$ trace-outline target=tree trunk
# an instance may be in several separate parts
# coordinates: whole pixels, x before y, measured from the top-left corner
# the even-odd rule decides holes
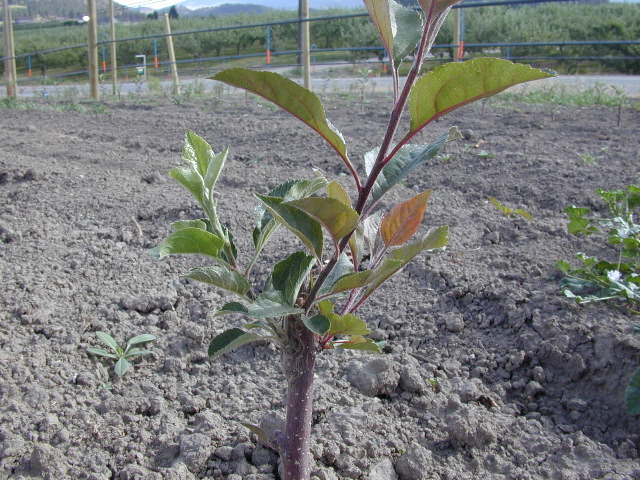
[[[311,474],[310,453],[310,442],[313,396],[313,382],[317,344],[317,340],[312,332],[306,328],[298,316],[290,316],[287,320],[287,342],[283,350],[283,370],[288,382],[286,428],[279,446],[284,469],[284,480],[309,480]]]

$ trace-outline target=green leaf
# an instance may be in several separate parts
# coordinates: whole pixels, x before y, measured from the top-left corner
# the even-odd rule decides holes
[[[431,190],[427,190],[415,196],[407,201],[397,204],[383,218],[380,227],[380,232],[384,242],[387,247],[401,245],[410,240],[418,229],[423,218],[431,192]]]
[[[349,206],[352,205],[351,199],[345,188],[337,181],[332,181],[325,189],[328,197],[336,199]],[[353,258],[357,259],[358,262],[361,257],[362,241],[362,236],[359,228],[358,227],[349,240],[349,246],[351,250]]]
[[[532,215],[528,212],[522,209],[513,209],[502,204],[495,197],[489,196],[488,198],[494,206],[506,216],[509,217],[513,216],[514,214],[518,214],[527,220],[532,222],[533,218]]]
[[[360,335],[353,335],[346,341],[332,342],[335,348],[368,351],[374,353],[381,354],[382,352],[379,345],[369,338],[366,338]]]
[[[598,228],[592,225],[591,220],[584,217],[590,213],[590,209],[583,207],[568,206],[564,211],[570,219],[567,229],[570,234],[578,235],[580,234],[589,235],[598,232]]]
[[[360,217],[357,212],[348,205],[340,201],[333,198],[307,197],[303,199],[287,202],[282,205],[292,205],[301,210],[324,226],[336,243],[356,228]]]
[[[144,350],[137,348],[131,348],[133,349],[127,351],[125,357],[128,358],[135,356],[147,355],[148,354],[153,354],[154,352],[150,350]]]
[[[188,278],[213,285],[233,293],[243,296],[249,291],[251,287],[247,279],[239,273],[231,270],[224,266],[220,265],[215,265],[196,268],[190,270],[181,276],[184,278]]]
[[[470,61],[448,63],[437,68],[421,77],[412,88],[408,104],[411,120],[408,137],[412,136],[433,120],[451,111],[480,99],[494,95],[511,86],[528,81],[552,77],[556,74],[532,68],[527,65],[515,64],[507,60],[492,58],[478,58]]]
[[[348,256],[343,252],[339,257],[334,267],[327,277],[319,292],[319,296],[325,295],[331,292],[335,283],[342,277],[350,273],[354,272],[354,266]]]
[[[433,143],[424,146],[406,145],[399,150],[387,163],[376,180],[372,192],[372,198],[374,202],[380,198],[395,185],[403,180],[412,172],[417,168],[437,156],[443,146],[447,143],[461,138],[461,135],[457,127],[452,127],[447,132],[436,139]],[[369,152],[365,156],[365,164],[366,174],[370,173],[377,156],[378,149]]]
[[[127,343],[126,351],[128,351],[132,346],[152,341],[154,341],[157,337],[151,334],[142,334],[132,337]]]
[[[295,252],[284,260],[275,265],[271,276],[273,288],[282,294],[286,302],[290,305],[294,305],[301,287],[307,278],[315,263],[315,258],[302,252]]]
[[[406,263],[400,260],[396,260],[387,258],[371,272],[371,276],[369,277],[366,285],[366,289],[362,295],[362,299],[366,299],[385,281],[396,273],[406,265]]]
[[[368,280],[367,288],[362,296],[363,300],[367,298],[385,281],[396,273],[421,252],[442,248],[448,243],[448,226],[442,226],[431,230],[421,239],[410,243],[391,251],[386,259],[377,267],[373,271],[371,276]]]
[[[114,359],[116,359],[120,357],[116,355],[105,350],[100,348],[88,347],[86,349],[89,353]]]
[[[268,292],[265,292],[259,295],[249,308],[248,315],[254,318],[272,318],[303,313],[303,309],[291,306],[280,292],[276,291],[272,291]]]
[[[373,256],[378,249],[381,239],[379,232],[383,214],[384,213],[380,210],[365,219],[362,223],[363,237],[365,243],[369,249],[369,253]]]
[[[95,333],[98,338],[106,345],[108,346],[117,353],[121,352],[120,351],[120,348],[114,338],[110,335],[104,332],[100,331],[96,331]]]
[[[346,314],[342,316],[335,313],[331,313],[328,315],[331,325],[327,335],[333,336],[336,335],[366,335],[370,333],[370,331],[364,321],[352,314]]]
[[[325,335],[329,331],[331,324],[330,319],[324,315],[319,314],[312,317],[309,317],[305,315],[301,317],[304,324],[310,331],[318,335]]]
[[[412,9],[407,8],[392,0],[364,0],[365,5],[374,24],[378,32],[389,57],[394,59],[394,63],[398,64],[403,58],[414,50],[419,42],[423,24],[422,15]]]
[[[320,189],[328,185],[328,182],[322,175],[310,180],[297,180],[285,182],[271,191],[268,196],[281,198],[286,201],[301,199],[311,195]],[[270,238],[280,225],[266,208],[261,205],[256,210],[256,227],[253,231],[253,240],[256,251],[255,258],[259,254]]]
[[[293,81],[273,72],[259,71],[241,68],[231,68],[218,73],[210,78],[261,96],[292,114],[317,132],[338,152],[343,159],[347,160],[346,146],[341,135],[327,120],[322,104],[316,95]]]
[[[224,241],[216,235],[198,228],[186,228],[177,231],[171,234],[159,245],[151,250],[151,253],[160,258],[170,255],[177,254],[196,254],[219,258],[221,249],[224,247]]]
[[[416,50],[421,37],[424,22],[424,18],[419,12],[401,5],[391,0],[390,1],[391,11],[395,18],[396,30],[394,38],[393,51],[394,64],[398,67],[401,62],[406,56],[411,54]]]
[[[132,365],[123,357],[121,357],[116,363],[114,369],[115,373],[119,376],[123,376],[129,369]]]
[[[232,328],[216,336],[210,343],[208,349],[208,356],[217,357],[247,343],[261,339],[262,337],[255,333],[249,333],[237,328]]]
[[[421,252],[442,248],[446,246],[448,242],[448,226],[441,226],[432,229],[421,239],[399,248],[392,250],[389,255],[390,260],[402,260],[405,264],[412,260],[415,256]]]
[[[177,181],[193,195],[198,202],[202,204],[205,200],[204,187],[204,180],[198,173],[198,172],[186,167],[176,167],[169,172],[169,175]]]
[[[192,131],[188,130],[185,136],[185,145],[183,149],[183,159],[197,171],[203,179],[203,183],[206,188],[212,191],[225,163],[228,153],[228,149],[223,150],[220,154],[216,154],[207,142]]]
[[[493,205],[506,216],[509,216],[514,213],[513,209],[510,208],[506,206],[501,203],[495,198],[491,196],[487,197]]]
[[[354,315],[349,313],[344,315],[340,315],[334,312],[334,305],[326,299],[318,303],[318,307],[322,315],[326,317],[330,320],[330,327],[327,333],[328,336],[343,335],[366,335],[370,333],[370,331],[367,327],[365,322]]]
[[[631,378],[626,391],[625,400],[627,411],[632,415],[640,415],[640,367],[635,372]]]
[[[346,275],[338,279],[331,290],[332,294],[338,293],[344,291],[352,290],[356,288],[360,288],[366,286],[369,282],[371,278],[372,274],[372,270],[366,270],[368,271],[357,272]]]
[[[531,221],[533,220],[533,216],[528,212],[522,209],[518,208],[519,209],[515,209],[513,213],[518,214],[524,218],[529,221]]]
[[[185,134],[185,144],[182,153],[182,157],[186,163],[188,163],[192,169],[199,173],[201,177],[205,176],[209,164],[214,153],[209,144],[203,139],[190,130],[187,130]]]
[[[207,224],[204,220],[182,220],[171,223],[172,228],[176,231],[189,228],[195,228],[203,230],[208,231]]]
[[[250,423],[240,422],[240,424],[244,426],[257,436],[263,442],[272,449],[277,451],[277,450],[270,440],[268,436],[267,432],[258,426]]]
[[[300,209],[291,205],[283,204],[283,198],[270,197],[254,194],[277,220],[295,234],[311,251],[319,260],[322,256],[323,241],[322,228],[320,223],[310,217]]]
[[[224,305],[215,313],[214,317],[230,314],[249,314],[249,309],[244,305],[238,302],[229,302]]]
[[[265,246],[268,241],[278,228],[280,225],[269,213],[270,220],[265,223],[263,227],[255,227],[253,231],[252,236],[253,242],[257,253],[259,253]]]
[[[344,187],[340,183],[336,181],[331,181],[325,188],[328,197],[333,198],[340,201],[345,204],[351,206],[352,204],[351,199],[348,193]]]
[[[556,262],[555,267],[562,272],[565,273],[569,272],[572,268],[570,264],[568,262],[561,260],[560,260]]]

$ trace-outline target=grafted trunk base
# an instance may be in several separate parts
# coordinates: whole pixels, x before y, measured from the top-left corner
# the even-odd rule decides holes
[[[284,480],[309,480],[311,474],[310,451],[310,442],[313,400],[313,386],[317,341],[313,333],[305,327],[300,318],[296,316],[292,316],[287,319],[287,343],[283,350],[283,370],[288,382],[286,424],[284,435],[280,448],[280,453],[284,470]]]

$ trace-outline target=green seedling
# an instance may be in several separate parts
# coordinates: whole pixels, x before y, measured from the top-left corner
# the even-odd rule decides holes
[[[565,261],[560,261],[555,265],[564,275],[560,283],[565,295],[582,303],[605,301],[617,301],[628,305],[631,312],[640,314],[640,236],[640,226],[634,222],[634,215],[640,206],[640,185],[629,185],[626,189],[606,191],[600,189],[596,191],[607,205],[609,216],[605,218],[590,217],[590,209],[572,206],[565,209],[569,219],[568,232],[577,235],[591,235],[601,232],[607,234],[607,242],[618,251],[618,258],[613,261],[602,260],[580,253],[576,254],[582,263],[581,267],[575,268]],[[626,390],[626,408],[632,415],[640,415],[640,367],[632,377]],[[635,326],[634,333],[640,333],[640,324]]]
[[[96,337],[112,350],[110,352],[101,348],[88,347],[87,351],[92,354],[109,358],[116,360],[114,371],[118,376],[122,377],[131,367],[131,363],[128,361],[131,357],[152,354],[153,352],[149,350],[143,350],[135,346],[155,340],[156,336],[149,334],[143,334],[135,336],[128,341],[125,348],[121,348],[112,336],[102,331],[96,331]]]
[[[617,258],[611,261],[598,259],[582,253],[576,255],[582,262],[582,267],[574,268],[566,261],[557,262],[557,268],[565,274],[560,284],[565,295],[582,303],[615,300],[628,304],[632,308],[637,308],[640,304],[640,226],[634,222],[634,214],[640,205],[640,186],[630,185],[624,190],[605,191],[600,189],[595,191],[607,205],[609,216],[604,218],[590,216],[591,212],[588,208],[572,206],[564,209],[569,218],[568,232],[577,235],[591,235],[601,232],[606,234],[608,243],[618,251]]]
[[[495,158],[495,154],[488,152],[485,150],[481,150],[477,152],[477,156],[478,156],[485,159]]]
[[[602,157],[594,154],[588,153],[584,154],[578,154],[578,155],[582,160],[585,164],[596,164],[598,160],[602,158]],[[604,147],[599,150],[604,153],[608,150],[608,147]]]
[[[458,0],[420,0],[421,11],[406,8],[392,0],[364,0],[387,52],[393,81],[393,98],[386,132],[364,157],[362,168],[357,168],[348,154],[345,139],[327,118],[321,100],[312,92],[276,73],[235,68],[218,73],[210,78],[261,97],[293,115],[326,141],[351,176],[351,189],[319,172],[306,179],[293,179],[270,190],[266,195],[254,193],[257,209],[252,237],[253,250],[243,255],[237,250],[233,235],[219,216],[214,188],[227,160],[228,148],[216,153],[204,139],[189,130],[186,135],[183,157],[187,166],[173,169],[169,174],[194,196],[206,214],[204,219],[175,222],[173,232],[153,252],[159,257],[175,254],[198,254],[207,257],[212,264],[188,271],[182,276],[207,283],[227,291],[235,300],[222,306],[215,315],[239,314],[247,319],[243,327],[235,326],[213,337],[207,353],[214,358],[255,340],[275,341],[281,352],[281,366],[287,382],[285,430],[267,441],[281,456],[284,480],[308,480],[311,474],[310,445],[314,373],[317,355],[332,350],[359,350],[380,355],[381,346],[367,336],[370,331],[365,321],[356,315],[358,309],[378,288],[421,253],[444,248],[448,241],[448,226],[421,229],[431,190],[425,190],[383,210],[381,198],[436,157],[447,142],[460,138],[457,128],[450,128],[425,145],[410,143],[426,126],[455,109],[497,93],[522,82],[550,77],[555,74],[495,58],[480,58],[461,63],[449,63],[421,75],[422,65],[448,12]],[[265,247],[280,227],[299,239],[302,250],[281,254],[266,281],[252,272]],[[414,60],[403,84],[398,76],[402,60],[409,57]],[[253,425],[251,431],[264,439],[267,434]],[[403,114],[408,114],[410,122],[401,122]]]
[[[578,155],[582,160],[585,164],[595,164],[598,158],[597,156],[590,154],[578,154]]]
[[[516,215],[519,215],[531,222],[533,219],[532,215],[528,212],[522,209],[513,209],[502,204],[496,198],[489,196],[488,198],[495,207],[507,217],[510,218]]]

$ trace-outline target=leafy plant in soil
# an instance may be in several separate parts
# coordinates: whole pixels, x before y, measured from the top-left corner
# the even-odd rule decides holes
[[[507,217],[510,218],[517,214],[529,221],[532,221],[533,219],[532,215],[528,212],[522,209],[513,209],[509,207],[504,205],[495,198],[491,196],[487,197],[495,207]]]
[[[133,357],[145,355],[154,353],[152,351],[141,349],[135,346],[155,340],[156,336],[149,334],[143,334],[132,337],[127,343],[125,348],[120,347],[112,336],[102,331],[97,331],[96,336],[107,346],[111,349],[111,353],[101,348],[88,347],[87,351],[92,354],[109,358],[116,360],[114,367],[114,372],[121,378],[129,369],[132,365],[128,360]]]
[[[214,189],[227,160],[228,148],[216,153],[204,139],[188,130],[182,155],[188,166],[173,169],[169,174],[189,191],[201,205],[206,215],[204,219],[175,222],[173,232],[153,252],[159,257],[174,254],[198,254],[211,258],[212,264],[185,272],[184,277],[211,284],[234,294],[237,300],[223,305],[216,315],[239,314],[248,319],[243,328],[233,327],[212,339],[207,352],[214,357],[261,338],[276,342],[280,347],[283,372],[287,380],[286,429],[271,439],[255,425],[249,427],[281,454],[284,480],[306,480],[311,476],[310,443],[315,356],[326,350],[360,350],[381,354],[380,346],[366,336],[370,333],[365,321],[356,315],[357,309],[387,280],[396,274],[418,254],[446,247],[449,227],[441,226],[419,233],[431,191],[426,190],[383,211],[379,200],[410,174],[437,156],[445,144],[460,135],[454,126],[426,146],[409,143],[423,128],[448,112],[522,82],[549,77],[554,74],[498,59],[479,58],[465,63],[451,63],[421,75],[422,64],[448,11],[459,0],[421,0],[421,12],[404,7],[392,0],[364,0],[387,51],[394,83],[394,95],[387,129],[378,146],[364,156],[364,172],[351,162],[343,136],[328,120],[320,100],[314,93],[275,73],[236,68],[220,72],[211,78],[257,95],[291,113],[325,140],[352,175],[353,191],[319,173],[307,179],[291,179],[265,194],[253,194],[258,203],[252,235],[254,251],[242,262],[232,234],[219,217]],[[293,252],[274,265],[265,283],[255,280],[252,271],[266,244],[281,226],[298,238],[305,249]],[[398,71],[402,60],[410,54],[414,60],[404,85],[400,84]],[[408,108],[410,126],[403,135],[398,135],[401,117]]]
[[[569,219],[568,232],[577,235],[590,235],[602,232],[607,234],[607,241],[617,252],[617,258],[612,261],[603,260],[580,253],[576,254],[582,263],[582,267],[574,268],[566,261],[559,261],[555,266],[565,274],[560,283],[565,295],[582,303],[615,300],[628,304],[632,308],[637,308],[640,304],[640,226],[634,222],[634,212],[640,205],[640,186],[630,185],[625,189],[606,191],[598,189],[597,193],[607,205],[609,217],[603,218],[590,216],[591,212],[589,208],[571,206],[565,209]]]
[[[640,226],[634,222],[634,214],[640,205],[640,185],[630,185],[625,189],[606,191],[601,189],[595,190],[607,206],[609,217],[590,217],[591,212],[589,208],[572,206],[565,209],[569,219],[568,232],[577,235],[590,235],[602,232],[607,233],[607,242],[618,251],[617,258],[613,262],[588,256],[583,253],[576,254],[582,263],[582,267],[574,268],[566,261],[558,261],[556,267],[566,275],[559,281],[565,295],[581,303],[605,301],[617,301],[628,305],[631,312],[639,314],[640,298]],[[630,414],[640,415],[640,368],[638,368],[630,380],[626,392],[626,407]],[[640,324],[635,326],[634,333],[640,333]]]

